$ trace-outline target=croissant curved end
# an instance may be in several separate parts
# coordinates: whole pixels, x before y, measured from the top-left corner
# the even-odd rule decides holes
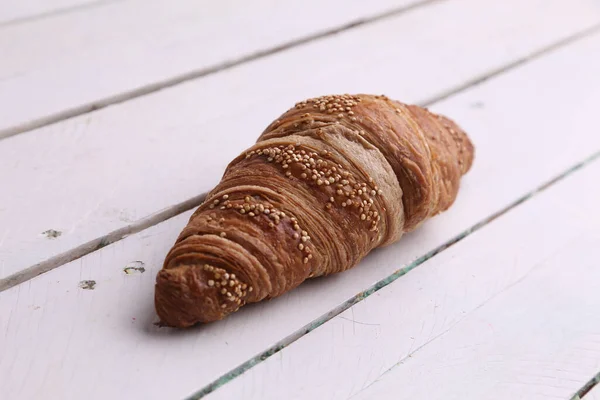
[[[157,276],[155,288],[155,307],[162,324],[173,327],[184,328],[200,323],[210,322],[222,319],[228,314],[237,310],[240,306],[234,302],[219,302],[219,290],[206,284],[208,280],[203,269],[195,266],[182,265],[174,268],[160,270]]]
[[[458,159],[462,175],[464,175],[471,169],[474,159],[475,153],[475,149],[473,144],[466,133],[456,122],[449,118],[443,115],[439,115],[439,118],[445,122],[450,128],[450,133],[459,133],[455,136],[460,143],[460,150],[458,155]]]

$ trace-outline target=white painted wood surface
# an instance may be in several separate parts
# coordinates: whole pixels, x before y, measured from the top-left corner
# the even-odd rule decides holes
[[[41,395],[66,399],[79,398],[83,389],[89,398],[181,398],[192,393],[394,271],[473,225],[600,148],[600,136],[589,134],[589,127],[595,124],[595,111],[600,100],[600,87],[593,78],[600,67],[597,57],[600,35],[595,35],[486,82],[439,104],[435,107],[462,122],[477,146],[477,158],[474,168],[465,179],[458,201],[450,211],[437,217],[396,245],[373,253],[358,267],[339,275],[309,282],[279,299],[248,307],[224,321],[180,332],[154,327],[153,282],[165,254],[189,216],[187,213],[129,237],[0,294],[0,327],[3,355],[0,359],[0,391],[10,399],[27,399]],[[423,343],[436,324],[452,323],[450,308],[447,320],[417,302],[401,309],[404,320],[417,320],[416,335],[424,318],[430,318],[423,335],[414,337]],[[519,275],[519,270],[507,270],[501,281],[492,273],[478,276],[480,284],[463,299],[465,308]],[[537,255],[549,251],[549,246],[577,233],[575,224],[572,229],[540,232],[547,241],[532,241]],[[123,269],[136,260],[144,263],[145,273],[126,275]],[[579,207],[566,208],[563,215],[581,215],[579,220],[588,220],[583,205]],[[96,280],[95,290],[79,289],[82,280]],[[516,265],[526,269],[536,260],[522,257]],[[559,104],[561,113],[548,114],[557,107],[557,99],[570,99]],[[531,236],[518,233],[525,249]],[[515,253],[507,250],[503,255],[513,262]]]
[[[121,100],[149,90],[154,90],[216,66],[233,61],[321,32],[419,2],[424,0],[349,0],[287,2],[264,0],[249,2],[243,0],[199,1],[127,0],[31,22],[0,27],[0,105],[0,137]]]
[[[80,246],[94,249],[105,235],[120,230],[136,229],[159,211],[171,210],[179,204],[208,190],[216,184],[228,161],[252,143],[269,122],[299,99],[331,92],[385,93],[405,102],[423,102],[494,71],[592,26],[600,21],[600,9],[587,0],[566,3],[562,1],[512,0],[490,4],[475,0],[442,2],[359,28],[226,71],[8,139],[0,142],[0,184],[11,189],[0,193],[0,279],[41,263],[59,265],[70,251]],[[572,135],[586,144],[581,147],[575,142],[566,145],[557,136],[542,144],[549,153],[565,146],[565,151],[547,165],[539,164],[515,191],[499,193],[495,205],[502,204],[582,156],[596,141],[585,131],[576,131]],[[512,112],[510,99],[503,98],[502,122],[481,119],[484,111],[476,108],[478,100],[442,109],[482,137],[490,133],[480,129],[497,129],[499,140],[521,118],[534,133],[537,127],[524,108]],[[576,98],[586,89],[592,76],[583,74],[585,78],[573,77],[572,89],[566,86],[560,94]],[[528,149],[540,146],[536,136],[527,132]],[[560,64],[565,74],[577,67],[589,74],[596,70]],[[60,237],[49,239],[41,233],[53,229],[63,233]],[[569,115],[556,117],[566,130],[572,122]],[[556,107],[555,99],[544,99],[546,110]],[[538,101],[538,93],[530,92],[528,102]],[[306,73],[306,60],[318,60]],[[517,99],[522,94],[516,89],[509,94]],[[513,143],[504,142],[493,146],[513,147]],[[586,61],[597,67],[597,59]],[[565,82],[558,74],[554,79]]]
[[[66,13],[79,11],[88,7],[99,6],[111,1],[124,1],[122,0],[3,0],[0,4],[0,30],[3,26],[21,23],[38,18],[44,18]]]
[[[600,240],[600,214],[597,209],[600,198],[600,164],[598,160],[502,216],[408,274],[362,301],[214,393],[213,399],[396,399],[533,400],[568,399],[600,369],[600,305],[597,245]]]

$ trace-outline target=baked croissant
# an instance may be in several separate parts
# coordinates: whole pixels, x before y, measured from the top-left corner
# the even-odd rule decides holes
[[[307,279],[344,271],[354,266],[374,248],[395,243],[404,232],[412,231],[428,218],[449,208],[456,198],[460,177],[468,171],[473,161],[474,149],[466,134],[451,120],[417,106],[403,104],[383,96],[363,95],[330,95],[299,102],[269,126],[254,145],[231,162],[221,180],[191,217],[167,256],[162,270],[158,273],[155,290],[155,306],[162,323],[175,327],[187,327],[196,323],[220,320],[244,305],[279,296],[297,286]]]

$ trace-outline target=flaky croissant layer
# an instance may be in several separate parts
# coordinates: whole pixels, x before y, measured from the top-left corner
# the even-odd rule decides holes
[[[403,233],[415,229],[428,218],[449,208],[456,198],[460,177],[470,169],[474,154],[473,146],[464,132],[452,121],[418,106],[406,105],[383,96],[361,95],[332,95],[302,101],[271,124],[258,139],[257,143],[230,163],[219,183],[192,216],[167,256],[156,282],[155,307],[162,322],[173,327],[187,327],[196,323],[219,320],[246,304],[278,296],[292,289],[307,279],[343,271],[353,267],[373,249],[396,242]]]

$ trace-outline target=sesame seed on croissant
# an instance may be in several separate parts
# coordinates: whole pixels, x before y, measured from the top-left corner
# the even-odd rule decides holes
[[[384,96],[362,95],[331,95],[302,101],[285,113],[265,130],[256,143],[231,162],[219,183],[192,216],[167,256],[162,270],[158,273],[155,291],[156,310],[163,324],[176,327],[187,327],[197,323],[219,320],[246,304],[278,296],[301,284],[306,279],[343,271],[353,267],[373,249],[396,242],[404,232],[413,230],[428,218],[449,208],[457,196],[460,178],[471,168],[475,150],[465,133],[451,120],[420,107],[394,101]]]

